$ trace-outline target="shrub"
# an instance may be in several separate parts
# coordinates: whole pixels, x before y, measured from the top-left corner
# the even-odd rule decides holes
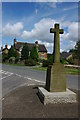
[[[40,65],[40,62],[37,62],[37,65]]]
[[[62,58],[60,58],[60,63],[64,64],[64,61],[66,61]]]
[[[42,64],[43,62],[42,66],[44,67],[48,67],[48,65],[52,65],[53,63],[53,58],[52,55],[49,59],[48,57],[48,60],[43,60],[43,61]]]
[[[43,62],[42,66],[44,67],[48,67],[49,63],[49,61],[47,60],[43,60]]]
[[[74,64],[74,60],[72,56],[68,58],[67,62],[70,64]]]
[[[9,63],[13,64],[14,62],[15,64],[15,57],[10,57],[9,59]]]
[[[42,63],[43,63],[44,59],[39,59],[39,62]]]
[[[28,66],[35,66],[36,65],[36,61],[32,59],[29,59],[25,60],[25,65]]]
[[[8,61],[8,54],[2,53],[2,62],[4,62]]]
[[[68,66],[69,62],[65,60],[64,63],[65,64],[67,64]]]

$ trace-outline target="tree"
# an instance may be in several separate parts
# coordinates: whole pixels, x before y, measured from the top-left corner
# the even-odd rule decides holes
[[[2,53],[2,62],[6,62],[4,61],[8,60],[9,56],[8,58],[8,54]]]
[[[69,52],[71,52],[73,56],[73,59],[77,59],[80,60],[80,40],[78,40],[77,44],[76,42],[75,48],[70,50]]]
[[[20,55],[18,51],[15,51],[15,63],[17,63],[19,61],[20,57]]]
[[[37,61],[38,61],[38,56],[37,47],[35,45],[32,49],[30,54],[31,58]]]
[[[29,55],[29,49],[27,44],[25,43],[23,47],[21,52],[21,56],[22,60],[24,60],[28,59]]]
[[[69,53],[73,53],[75,50],[74,49],[70,49],[69,52]]]
[[[12,46],[11,47],[8,52],[8,58],[14,58],[15,56],[15,63],[17,63],[19,61],[20,55],[16,49]]]
[[[77,59],[80,60],[80,41],[79,39],[75,46],[75,54]]]
[[[76,58],[79,62],[80,60],[80,41],[79,39],[75,46],[75,48],[70,50],[69,52],[71,52],[73,57],[73,59],[69,61],[72,61],[73,62]]]
[[[8,52],[8,57],[10,58],[11,57],[15,57],[15,53],[16,51],[12,45]]]

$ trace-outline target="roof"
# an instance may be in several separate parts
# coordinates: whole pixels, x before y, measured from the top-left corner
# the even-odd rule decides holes
[[[66,59],[73,54],[70,52],[62,52],[61,54],[60,52],[60,57],[64,59]],[[49,57],[54,54],[51,53],[48,53],[47,56]]]
[[[38,52],[47,52],[47,50],[45,46],[46,45],[40,44],[38,44]],[[15,49],[19,50],[20,48],[24,46],[25,43],[21,42],[16,42],[18,43],[14,45]],[[31,43],[27,43],[27,44],[28,45],[30,52],[35,45],[36,44]]]
[[[60,54],[61,58],[67,59],[71,54],[72,56],[72,53],[68,52],[63,52]]]
[[[3,50],[1,51],[8,50],[8,48],[3,48],[5,49],[1,49]]]

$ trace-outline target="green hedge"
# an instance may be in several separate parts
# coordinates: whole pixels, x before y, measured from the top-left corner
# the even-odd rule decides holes
[[[29,59],[25,60],[25,65],[28,66],[35,66],[36,65],[36,61],[32,59]]]
[[[44,60],[42,64],[43,67],[48,67],[48,66],[53,64],[53,62],[49,60]]]

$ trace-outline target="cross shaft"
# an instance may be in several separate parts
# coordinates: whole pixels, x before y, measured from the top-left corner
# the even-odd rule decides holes
[[[50,29],[50,33],[54,33],[54,54],[53,52],[54,56],[53,62],[55,63],[59,63],[60,61],[60,43],[59,38],[60,40],[59,35],[59,34],[63,34],[64,30],[63,29],[59,29],[59,24],[55,24],[54,28],[52,28]]]

